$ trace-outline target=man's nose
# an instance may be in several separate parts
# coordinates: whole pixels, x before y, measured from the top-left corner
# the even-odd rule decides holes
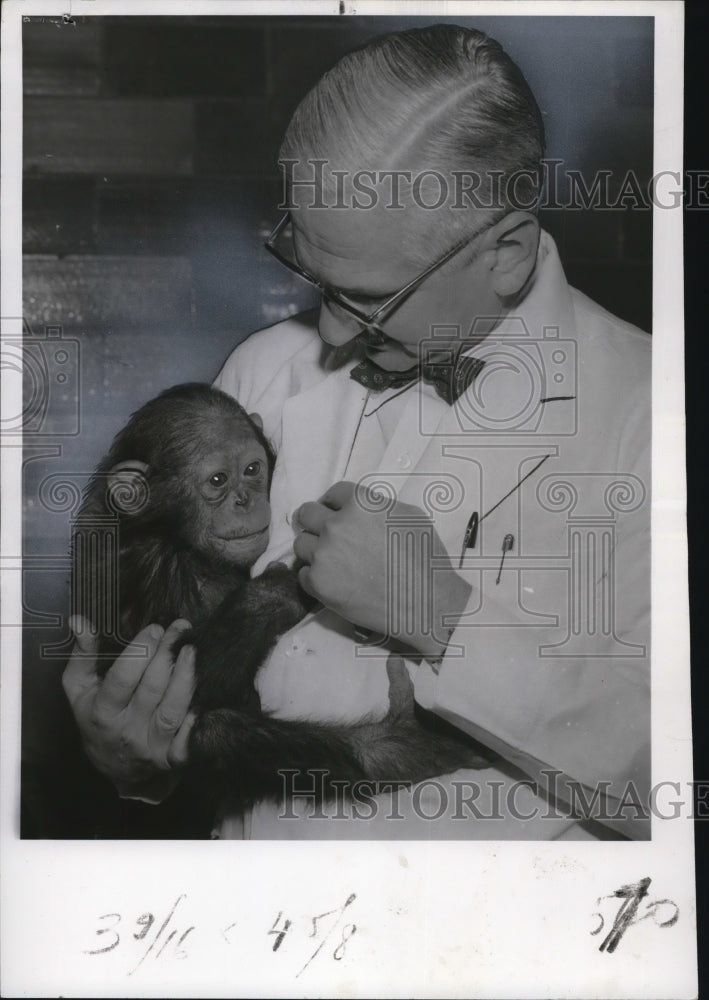
[[[353,316],[349,315],[335,304],[323,299],[321,305],[318,322],[318,328],[321,339],[332,346],[341,346],[358,336],[362,329],[362,324]]]

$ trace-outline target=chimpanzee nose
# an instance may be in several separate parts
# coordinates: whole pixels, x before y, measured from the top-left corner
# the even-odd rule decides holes
[[[250,498],[250,493],[245,487],[238,487],[234,492],[234,501],[237,506],[244,506],[248,505]]]

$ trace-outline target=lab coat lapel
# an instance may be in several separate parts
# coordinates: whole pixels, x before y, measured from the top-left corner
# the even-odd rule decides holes
[[[397,494],[419,464],[423,455],[430,443],[430,438],[426,431],[429,427],[437,427],[451,408],[437,395],[424,390],[421,382],[417,382],[409,392],[406,406],[377,470],[377,474],[390,473],[396,482],[394,483]]]
[[[408,448],[414,459],[411,473],[398,491],[399,499],[429,510],[445,547],[452,556],[458,556],[470,515],[476,510],[481,517],[515,488],[522,475],[547,451],[552,458],[557,449],[545,447],[529,430],[538,418],[543,398],[556,394],[551,370],[546,370],[547,359],[557,338],[577,340],[573,306],[554,241],[543,232],[540,244],[537,270],[524,300],[505,318],[474,354],[481,357],[490,356],[490,364],[452,407],[437,399],[432,401],[417,392],[419,402],[412,400],[399,429],[402,433],[387,451],[388,465]],[[496,362],[504,369],[506,359],[514,365],[516,351],[520,362],[531,357],[537,367],[530,366],[529,378],[519,377],[504,380],[503,413],[519,417],[519,426],[513,421],[486,420],[484,387],[481,383]],[[514,527],[518,498],[506,508]],[[564,419],[564,408],[560,406],[554,414]],[[528,465],[520,467],[522,457],[528,457]],[[424,502],[424,491],[428,489],[428,503]]]
[[[291,559],[294,534],[292,512],[306,501],[316,500],[335,482],[342,479],[366,397],[366,390],[349,378],[349,365],[328,375],[314,386],[286,400],[283,407],[281,443],[273,475],[270,494],[272,513],[269,547],[252,568],[253,576],[261,573],[270,561]]]
[[[451,406],[439,399],[441,405],[437,415],[432,406],[427,408],[428,417],[437,416],[434,423],[430,418],[424,435],[418,427],[414,442],[416,460],[414,468],[399,492],[399,499],[421,508],[431,515],[438,534],[446,550],[453,556],[459,552],[468,520],[474,510],[479,510],[481,490],[481,473],[478,455],[471,448],[467,436],[463,438],[456,410],[457,405]],[[420,417],[424,409],[419,409],[415,417]]]
[[[346,365],[328,376],[314,387],[287,400],[283,410],[283,439],[281,451],[284,458],[284,472],[288,483],[287,493],[294,508],[306,501],[316,499],[334,483],[343,478],[349,456],[367,395],[366,389],[349,377],[350,366]]]

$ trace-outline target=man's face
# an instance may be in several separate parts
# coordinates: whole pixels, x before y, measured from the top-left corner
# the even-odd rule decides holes
[[[366,315],[373,313],[383,302],[446,253],[433,247],[429,256],[424,250],[431,220],[415,209],[387,210],[384,197],[373,209],[317,209],[301,206],[292,212],[296,253],[299,264],[322,283],[345,294]],[[323,300],[319,318],[319,334],[327,344],[341,345],[359,336],[367,356],[384,370],[403,371],[419,362],[419,343],[431,337],[431,327],[441,325],[459,327],[460,335],[452,334],[450,341],[457,349],[461,337],[466,338],[476,317],[498,317],[501,303],[493,291],[485,252],[474,254],[484,248],[485,233],[422,281],[404,301],[375,321],[386,335],[382,345],[369,344],[363,324],[336,304]],[[480,225],[468,222],[468,232],[483,228],[483,219]],[[451,247],[462,238],[451,230]]]

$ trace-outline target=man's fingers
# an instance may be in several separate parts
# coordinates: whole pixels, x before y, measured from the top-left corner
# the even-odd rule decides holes
[[[155,726],[159,736],[163,735],[174,736],[180,728],[186,718],[195,687],[195,649],[190,646],[185,646],[180,651],[177,657],[168,686],[155,712]]]
[[[342,508],[352,497],[356,488],[354,483],[347,481],[340,481],[329,488],[320,498],[317,502],[312,501],[304,503],[294,512],[293,517],[294,526],[304,531],[319,535],[324,526],[334,513]]]
[[[168,764],[173,767],[179,766],[188,762],[189,756],[189,738],[190,732],[196,720],[196,715],[190,711],[186,716],[183,722],[169,747],[167,757]]]
[[[138,634],[111,666],[98,690],[96,701],[96,711],[107,716],[116,715],[126,708],[150,661],[155,654],[164,631],[160,626],[152,624],[141,630]]]
[[[300,585],[305,592],[311,596],[319,600],[319,596],[315,591],[312,586],[310,578],[310,567],[306,565],[299,570],[298,575],[298,580]]]
[[[293,545],[293,549],[297,559],[309,565],[312,561],[319,537],[305,532],[296,536]]]
[[[175,658],[171,648],[181,633],[190,627],[190,623],[183,619],[179,619],[170,624],[162,636],[143,673],[135,690],[132,707],[138,715],[143,715],[147,720],[162,700],[172,677]]]
[[[333,510],[339,510],[349,501],[355,492],[356,484],[349,481],[340,481],[329,488],[320,498],[320,503],[325,506]]]
[[[75,650],[87,656],[96,655],[99,642],[99,637],[98,632],[94,625],[86,618],[79,615],[70,616],[68,623],[75,639]]]
[[[98,683],[98,678],[96,672],[96,661],[98,646],[98,637],[90,622],[86,619],[79,616],[74,616],[68,620],[70,627],[75,637],[75,641],[70,658],[62,676],[62,682],[64,690],[70,703],[73,707],[78,699],[89,689],[95,687]]]
[[[319,535],[326,523],[333,515],[333,510],[325,506],[319,502],[306,502],[299,507],[295,513],[295,519],[301,530],[315,535]]]

